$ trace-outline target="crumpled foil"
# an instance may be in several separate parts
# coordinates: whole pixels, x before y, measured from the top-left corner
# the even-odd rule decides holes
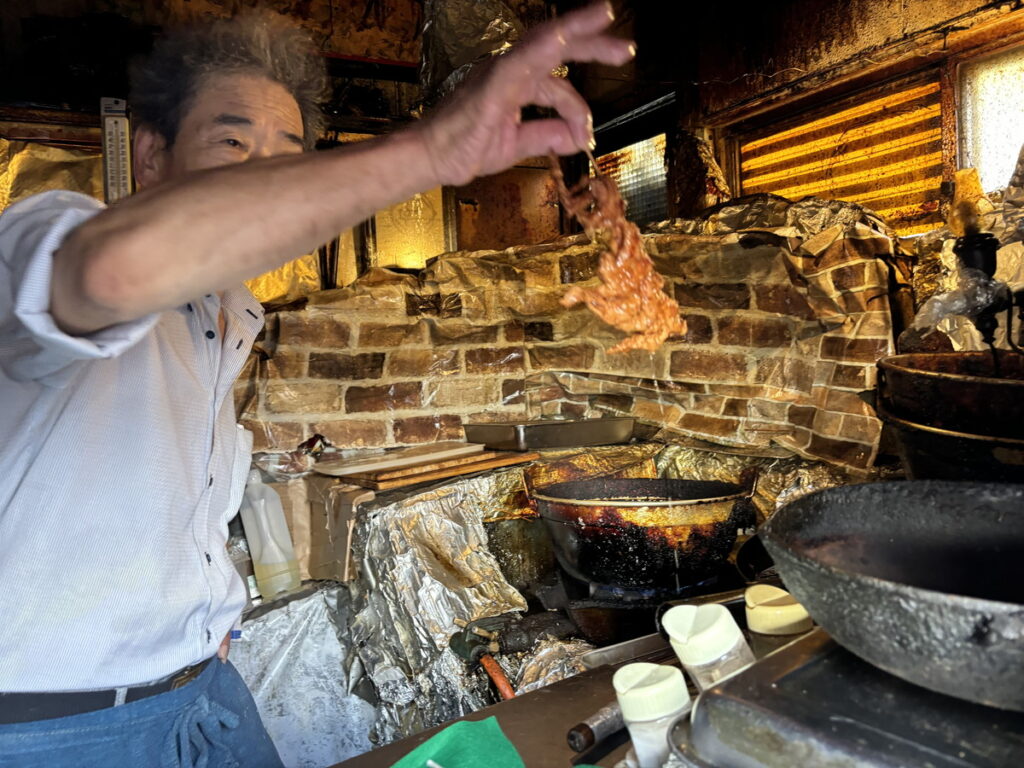
[[[639,443],[630,445],[608,446],[596,446],[591,448],[551,449],[543,451],[541,460],[531,464],[524,470],[528,488],[537,489],[564,482],[602,477],[633,478],[655,478],[654,456],[661,450],[657,443]]]
[[[950,230],[943,228],[912,239],[901,240],[901,246],[912,254],[915,261],[911,283],[916,305],[922,305],[933,296],[952,289],[955,285],[955,274],[952,270],[955,264],[955,257],[952,252],[954,238]]]
[[[529,654],[525,655],[519,666],[518,674],[513,678],[516,694],[520,695],[576,675],[584,671],[585,667],[580,658],[584,653],[594,649],[593,645],[581,639],[567,640],[558,640],[550,638],[545,638],[538,641]]]
[[[732,196],[728,183],[714,156],[714,150],[709,142],[678,126],[668,133],[666,150],[667,183],[671,214],[686,217],[697,216],[706,209],[729,200]]]
[[[452,92],[458,84],[468,78],[479,63],[504,52],[522,37],[524,30],[522,23],[509,6],[500,0],[426,0],[424,12],[422,68],[419,76],[428,103],[436,103]]]
[[[355,617],[350,631],[365,669],[381,698],[374,730],[377,743],[385,743],[460,716],[492,703],[485,679],[471,673],[467,664],[449,649],[448,642],[460,623],[526,609],[525,599],[507,583],[488,547],[483,520],[494,507],[494,499],[508,492],[510,475],[521,477],[521,470],[513,469],[442,484],[404,498],[377,500],[363,507],[356,529],[355,553],[361,564],[360,580],[353,584]]]
[[[372,748],[368,735],[375,717],[375,707],[356,692],[362,677],[361,666],[350,633],[350,599],[346,588],[333,585],[288,603],[242,624],[242,637],[232,642],[230,658],[252,692],[262,719],[286,766],[290,768],[321,768],[361,754]]]
[[[793,237],[808,240],[829,230],[835,231],[836,238],[857,225],[863,225],[887,236],[892,236],[892,231],[884,221],[868,209],[851,202],[810,197],[794,202],[771,193],[761,193],[732,199],[706,211],[700,216],[690,219],[675,219],[647,227],[647,231],[699,235],[722,235],[753,230],[772,232],[780,236]]]
[[[313,253],[300,256],[271,271],[245,282],[246,286],[261,303],[278,305],[290,303],[322,289],[318,254]]]
[[[982,350],[987,348],[980,334],[967,316],[985,307],[992,297],[993,285],[984,276],[972,275],[972,270],[962,268],[953,250],[956,235],[948,226],[916,238],[912,245],[916,261],[913,282],[914,295],[919,310],[913,325],[919,329],[933,329],[946,337],[954,350]],[[994,233],[1002,245],[997,254],[997,267],[994,278],[1015,288],[1024,283],[1024,248],[1020,245],[1024,238],[1024,148],[1022,148],[1014,173],[1006,189],[993,195],[994,203],[983,197],[979,205],[979,225],[981,230]],[[1005,313],[1000,313],[995,338],[996,347],[1008,348]]]
[[[990,278],[982,271],[969,268],[957,270],[958,284],[953,290],[935,295],[922,304],[915,317],[913,327],[918,330],[928,329],[938,325],[940,321],[949,315],[957,315],[972,316],[991,304],[998,294],[999,285],[997,281]]]
[[[996,204],[994,210],[981,216],[981,227],[983,231],[990,231],[1005,245],[1009,243],[1024,240],[1024,147],[1022,147],[1013,173],[1006,188],[1000,194],[994,195]]]
[[[35,142],[15,141],[0,138],[0,210],[32,195],[49,190],[60,189],[80,192],[102,201],[104,197],[102,153],[96,149],[76,149],[59,147]]]
[[[756,488],[752,499],[762,519],[767,519],[782,506],[811,492],[854,482],[864,481],[863,477],[849,475],[836,466],[792,456],[786,457],[767,457],[728,452],[717,446],[712,449],[698,448],[669,443],[657,457],[658,476],[662,477],[744,484],[751,476],[752,472],[756,474]]]

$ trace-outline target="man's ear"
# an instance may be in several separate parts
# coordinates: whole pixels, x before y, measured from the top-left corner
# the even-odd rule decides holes
[[[134,131],[134,149],[132,159],[133,171],[137,188],[141,189],[153,186],[163,181],[166,175],[169,158],[165,139],[158,131],[147,125],[140,125]]]

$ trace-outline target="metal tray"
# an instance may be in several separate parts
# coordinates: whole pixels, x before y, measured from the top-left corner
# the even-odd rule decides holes
[[[525,451],[547,448],[577,447],[624,443],[629,441],[633,433],[634,419],[626,417],[595,419],[534,421],[476,424],[463,424],[466,440],[471,443],[482,443],[489,449]]]
[[[867,766],[885,768],[904,766],[970,766],[974,768],[1001,768],[1024,765],[1024,715],[974,704],[914,686],[871,666],[835,644],[820,627],[704,692],[693,712],[686,756],[696,753],[700,765],[763,768],[770,766]]]

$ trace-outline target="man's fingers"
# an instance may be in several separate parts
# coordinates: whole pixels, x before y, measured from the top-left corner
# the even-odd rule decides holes
[[[509,54],[509,58],[515,57],[516,61],[528,76],[536,72],[549,72],[566,62],[591,62],[614,66],[620,66],[631,60],[635,54],[635,46],[631,41],[605,36],[600,37],[581,40],[562,46],[547,40],[535,46],[527,44]]]
[[[602,34],[615,17],[608,2],[598,2],[549,22],[534,29],[519,48],[519,54],[533,66],[552,69],[568,61],[593,61],[615,66],[623,64],[635,55],[635,46],[629,41]]]
[[[580,150],[565,120],[554,118],[527,121],[520,126],[517,137],[516,154],[517,158],[535,157],[552,153],[560,155],[574,154]]]
[[[592,147],[593,137],[591,114],[587,103],[571,84],[560,78],[552,76],[540,81],[532,100],[536,105],[554,108],[568,126],[577,149],[581,150]]]
[[[231,637],[231,633],[229,632],[223,639],[216,654],[221,662],[226,662],[228,658],[230,647]]]
[[[568,55],[563,61],[594,62],[612,66],[621,66],[634,58],[636,49],[632,41],[604,35],[603,36],[581,39],[574,42],[567,50]]]
[[[559,18],[556,22],[566,37],[592,35],[600,32],[609,26],[615,17],[611,4],[606,1],[592,3],[585,7],[569,13]]]

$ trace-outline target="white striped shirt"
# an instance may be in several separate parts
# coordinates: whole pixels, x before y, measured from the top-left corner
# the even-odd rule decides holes
[[[245,287],[224,293],[225,338],[217,326],[222,300],[213,294],[163,313],[75,338],[60,331],[48,311],[53,253],[70,231],[103,208],[96,200],[70,192],[46,192],[16,204],[0,215],[0,692],[78,690],[131,685],[154,680],[213,655],[244,606],[244,587],[225,551],[227,523],[238,509],[250,460],[251,436],[234,422],[233,383],[263,323],[263,310]]]

